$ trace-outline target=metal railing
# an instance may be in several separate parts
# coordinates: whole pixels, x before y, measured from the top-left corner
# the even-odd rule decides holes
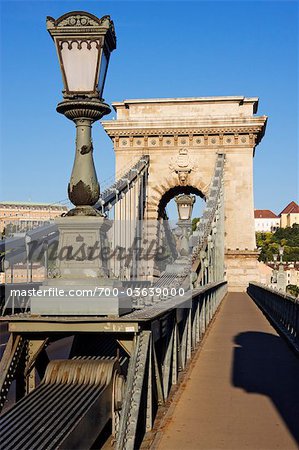
[[[224,278],[224,223],[223,174],[225,157],[219,153],[216,162],[214,175],[211,182],[205,211],[197,229],[190,240],[190,264],[182,264],[181,270],[171,272],[171,264],[169,270],[165,270],[161,277],[155,280],[153,286],[158,287],[171,287],[178,288],[182,285],[186,291],[215,282],[221,282]],[[102,193],[100,200],[95,206],[104,213],[110,211],[113,207],[118,207],[117,225],[112,230],[112,241],[115,247],[121,244],[127,249],[136,235],[142,234],[142,221],[144,214],[144,201],[146,194],[147,175],[150,161],[148,155],[143,155],[136,164],[109,188]],[[19,261],[26,261],[27,267],[27,283],[32,282],[32,259],[29,258],[31,246],[37,241],[41,252],[44,252],[45,279],[48,275],[48,258],[47,253],[50,245],[58,241],[58,230],[55,224],[48,227],[38,228],[27,233],[25,237],[9,242],[5,250],[4,255],[12,266]],[[139,272],[133,270],[137,263],[132,260],[131,267],[127,267],[127,272],[122,276],[123,269],[118,262],[112,261],[114,265],[111,270],[112,274],[123,281],[138,280]],[[145,298],[138,298],[135,307],[149,306],[163,299],[156,295],[152,298],[146,294]],[[171,231],[167,221],[163,221],[163,228],[167,243],[170,247],[171,253],[175,255],[175,242],[171,240]],[[7,296],[2,305],[2,315],[7,308],[9,304],[25,307],[16,299]],[[137,213],[138,217],[133,217],[131,208]],[[131,201],[131,193],[134,194],[135,201]],[[124,236],[125,244],[121,243]],[[11,279],[11,284],[15,280]]]
[[[299,300],[292,296],[278,291],[259,283],[251,282],[248,288],[248,294],[252,297],[255,302],[263,311],[278,330],[288,341],[295,350],[299,353]]]
[[[202,339],[210,325],[227,291],[227,282],[218,282],[188,292],[184,299],[179,298],[169,302],[162,302],[142,310],[136,311],[128,315],[127,319],[139,320],[140,331],[136,336],[136,343],[130,359],[124,401],[115,446],[116,450],[133,450],[138,448],[146,432],[152,429],[159,406],[170,399],[173,386],[179,383],[182,375]],[[152,325],[151,330],[148,324],[149,320],[152,324],[162,323],[159,327]]]
[[[149,164],[149,155],[143,155],[129,170],[118,179],[110,186],[104,190],[95,206],[96,209],[100,210],[104,213],[110,210],[119,200],[123,196],[132,188],[137,181],[138,177],[148,168]]]
[[[11,314],[20,313],[27,313],[30,309],[30,298],[29,294],[32,289],[38,289],[43,282],[32,282],[30,283],[12,283],[0,284],[0,316]],[[26,295],[23,293],[26,292]]]
[[[13,272],[14,265],[22,262],[28,265],[30,251],[34,245],[34,252],[41,251],[46,253],[50,245],[54,244],[58,241],[59,233],[56,223],[36,228],[27,232],[24,236],[5,239],[0,242],[0,269],[3,273],[7,268],[8,264]],[[149,165],[149,155],[143,155],[132,167],[109,187],[103,191],[98,202],[95,206],[95,208],[108,215],[111,210],[116,204],[120,200],[131,190],[140,190],[140,180],[146,178]],[[139,205],[140,211],[144,205]],[[27,282],[32,281],[28,276]],[[28,266],[28,273],[31,271]],[[11,275],[11,282],[14,280]],[[49,270],[46,266],[45,270]]]

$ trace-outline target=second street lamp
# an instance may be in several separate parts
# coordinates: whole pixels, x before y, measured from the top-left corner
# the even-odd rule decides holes
[[[47,29],[55,43],[63,79],[64,88],[63,92],[64,100],[58,104],[57,111],[76,123],[76,153],[70,181],[68,187],[68,195],[75,208],[68,212],[68,215],[83,215],[90,216],[101,215],[92,206],[99,200],[100,190],[93,159],[93,147],[91,133],[92,124],[111,111],[109,106],[103,101],[102,97],[110,54],[116,47],[116,38],[113,23],[108,15],[100,18],[86,12],[77,11],[65,14],[56,20],[51,17],[47,17]]]
[[[286,277],[284,269],[283,260],[284,248],[285,247],[281,246],[279,248],[279,254],[280,258],[278,270],[277,279],[277,286],[278,290],[285,292],[286,288]]]
[[[192,214],[193,206],[195,202],[195,196],[192,195],[182,194],[175,197],[175,201],[177,205],[178,213],[180,222],[181,221],[190,221]]]
[[[191,262],[189,245],[189,241],[188,230],[190,230],[192,212],[196,197],[192,195],[180,194],[174,198],[177,206],[178,213],[179,219],[177,223],[178,227],[177,233],[180,238],[180,241],[178,245],[178,251],[179,255],[177,259],[171,264],[167,265],[166,269],[166,273],[173,274],[179,274],[186,270],[186,268],[190,269],[191,274]]]
[[[277,283],[277,266],[276,268],[277,262],[278,254],[273,254],[273,259],[274,263],[272,279],[272,283]]]
[[[284,248],[283,246],[280,246],[279,249],[280,260],[280,264],[283,264],[283,260]]]
[[[189,247],[188,230],[190,227],[192,212],[195,201],[195,196],[186,194],[182,194],[175,197],[175,201],[177,205],[178,213],[179,218],[178,225],[181,228],[182,232],[181,244],[180,253],[182,257],[187,257],[189,254]]]

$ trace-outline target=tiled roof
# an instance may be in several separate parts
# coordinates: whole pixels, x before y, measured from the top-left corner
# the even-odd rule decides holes
[[[293,201],[289,203],[280,214],[280,215],[282,214],[299,213],[299,208],[298,204]]]
[[[255,210],[254,213],[254,218],[277,218],[279,217],[270,210]]]

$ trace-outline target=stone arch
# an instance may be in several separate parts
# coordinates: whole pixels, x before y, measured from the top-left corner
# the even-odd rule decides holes
[[[160,200],[158,207],[158,219],[162,217],[163,217],[163,213],[167,204],[171,200],[176,196],[180,194],[186,194],[188,195],[193,194],[200,197],[204,199],[206,198],[204,194],[197,188],[193,186],[187,185],[178,185],[176,186],[171,188],[163,194]]]
[[[158,183],[153,186],[149,186],[148,198],[147,203],[148,218],[153,219],[157,219],[162,216],[160,215],[161,209],[161,202],[163,198],[167,200],[167,195],[172,195],[169,200],[179,193],[194,193],[204,199],[207,197],[209,188],[209,183],[204,183],[200,177],[198,172],[189,176],[186,184],[181,184],[176,173],[170,174],[166,177],[161,177]]]

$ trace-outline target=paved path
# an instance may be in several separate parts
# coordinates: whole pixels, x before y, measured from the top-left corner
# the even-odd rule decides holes
[[[225,300],[191,372],[184,389],[178,399],[173,413],[163,431],[163,436],[158,445],[158,450],[221,450],[290,450],[299,449],[299,361],[286,344],[277,334],[257,307],[247,294],[230,293]]]

